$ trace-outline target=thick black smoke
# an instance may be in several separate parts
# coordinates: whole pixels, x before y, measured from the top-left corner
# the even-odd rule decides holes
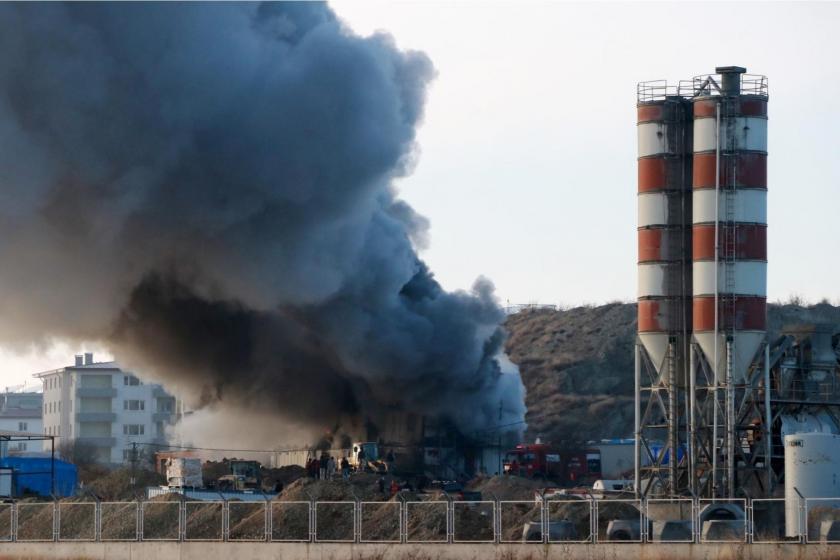
[[[59,338],[105,341],[119,359],[141,366],[201,404],[269,409],[284,417],[332,426],[341,416],[369,417],[391,407],[448,417],[465,431],[498,424],[501,401],[503,424],[523,419],[523,391],[517,372],[503,373],[496,358],[502,347],[501,315],[488,282],[479,280],[471,293],[445,293],[414,251],[425,235],[426,221],[396,197],[392,181],[410,172],[416,154],[415,135],[433,68],[424,53],[398,51],[389,35],[360,38],[344,27],[325,3],[84,3],[80,4],[0,4],[0,263],[0,337],[8,344]]]

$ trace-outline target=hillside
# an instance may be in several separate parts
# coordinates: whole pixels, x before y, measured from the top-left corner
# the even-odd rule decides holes
[[[636,332],[636,304],[615,303],[596,307],[580,307],[558,311],[542,309],[526,310],[508,317],[506,324],[509,334],[506,349],[512,361],[518,365],[527,391],[528,421],[527,438],[532,439],[538,436],[555,443],[615,437],[631,437],[633,428],[633,348]],[[769,329],[771,340],[785,329],[797,324],[834,323],[840,328],[840,308],[826,303],[811,306],[770,304],[768,311]]]

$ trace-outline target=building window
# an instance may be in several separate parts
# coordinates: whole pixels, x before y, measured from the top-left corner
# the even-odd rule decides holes
[[[28,430],[28,423],[26,422],[19,422],[18,427],[18,431],[24,432]]]
[[[125,375],[124,378],[124,385],[129,386],[138,386],[142,384],[138,378],[136,376],[132,375]]]
[[[139,435],[144,435],[144,424],[126,424],[122,426],[124,435],[128,435],[132,436]]]
[[[124,410],[129,411],[145,411],[145,401],[141,400],[131,399],[133,400],[124,400]]]

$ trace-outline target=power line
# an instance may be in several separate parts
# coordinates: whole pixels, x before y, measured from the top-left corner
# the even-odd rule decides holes
[[[200,451],[223,452],[250,453],[269,453],[292,452],[312,451],[313,449],[308,447],[304,448],[270,449],[239,449],[217,448],[169,444],[165,444],[149,442],[137,442],[136,445],[143,445],[153,447],[172,449],[193,450]]]

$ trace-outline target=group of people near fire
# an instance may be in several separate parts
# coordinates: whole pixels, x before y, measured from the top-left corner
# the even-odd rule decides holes
[[[350,471],[350,463],[346,456],[341,459],[340,463],[337,464],[336,459],[325,452],[322,452],[321,456],[308,458],[305,467],[308,477],[322,480],[329,480],[333,478],[339,466],[340,467],[342,476],[346,481],[349,477]]]

